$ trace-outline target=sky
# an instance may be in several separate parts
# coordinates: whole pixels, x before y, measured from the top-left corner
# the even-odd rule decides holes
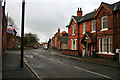
[[[25,27],[24,25],[25,31],[23,32],[27,33],[32,32],[30,33],[37,34],[37,35],[40,40],[39,42],[45,42],[49,40],[49,38],[52,38],[57,31],[59,27],[60,28],[60,32],[64,31],[68,32],[68,29],[66,27],[69,23],[72,15],[76,16],[77,14],[78,7],[82,8],[83,16],[88,13],[94,11],[94,9],[98,9],[101,3],[101,2],[105,2],[111,4],[112,4],[119,1],[120,0],[25,0]],[[19,30],[17,31],[19,36],[21,35],[21,28],[22,4],[22,0],[6,0],[6,12],[14,21],[17,26],[18,26]]]

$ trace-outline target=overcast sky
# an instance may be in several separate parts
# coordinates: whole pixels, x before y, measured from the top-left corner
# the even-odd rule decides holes
[[[100,6],[101,2],[105,2],[110,4],[120,1],[118,0],[24,0],[26,1],[25,10],[25,33],[31,32],[32,33],[37,34],[40,39],[40,42],[48,41],[48,39],[53,37],[57,31],[59,27],[62,33],[62,31],[67,31],[68,33],[68,29],[65,27],[69,22],[72,15],[77,15],[77,11],[78,7],[81,7],[84,15],[96,9]],[[6,13],[13,18],[17,26],[19,26],[19,30],[18,32],[20,36],[21,22],[21,17],[22,11],[21,13],[22,7],[22,0],[6,0]]]

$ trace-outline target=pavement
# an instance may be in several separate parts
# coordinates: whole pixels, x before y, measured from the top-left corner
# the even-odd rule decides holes
[[[7,51],[7,55],[6,53],[3,57],[2,55],[2,80],[7,80],[5,79],[10,80],[8,79],[15,80],[37,80],[37,79],[27,66],[26,64],[25,66],[25,63],[23,68],[20,68],[20,60],[19,55],[20,57],[19,51]]]
[[[50,52],[54,55],[68,58],[78,60],[87,62],[91,63],[98,64],[106,66],[108,66],[116,68],[120,68],[120,63],[119,62],[115,60],[104,59],[97,57],[99,58],[93,58],[92,56],[88,57],[79,57],[67,55],[63,55],[60,51],[56,50],[49,49]]]

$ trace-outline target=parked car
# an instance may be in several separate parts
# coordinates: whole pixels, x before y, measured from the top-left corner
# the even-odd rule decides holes
[[[34,49],[38,49],[38,46],[33,46]]]
[[[48,48],[47,44],[45,44],[44,47],[45,50],[49,49]]]

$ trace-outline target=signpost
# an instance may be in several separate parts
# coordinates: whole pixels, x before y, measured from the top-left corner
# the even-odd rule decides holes
[[[25,9],[25,0],[23,0],[22,3],[22,20],[21,33],[21,57],[20,66],[22,69],[23,65],[23,61],[24,49],[24,42],[23,44],[24,40],[24,21]]]

